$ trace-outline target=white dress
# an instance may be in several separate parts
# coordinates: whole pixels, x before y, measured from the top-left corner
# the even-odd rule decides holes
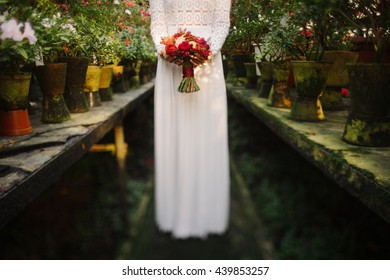
[[[169,63],[159,58],[158,63],[155,84],[155,141],[156,175],[155,179],[156,221],[160,231],[171,232],[174,238],[204,238],[209,234],[223,234],[228,227],[229,213],[229,168],[227,122],[227,99],[220,50],[227,36],[230,23],[229,17],[231,0],[150,0],[151,32],[157,50],[161,49],[160,41],[162,36],[173,35],[180,27],[189,30],[195,35],[203,37],[209,42],[214,57],[210,62],[195,69],[195,78],[201,90],[194,93],[180,93],[177,89],[181,79],[182,71],[179,66]]]

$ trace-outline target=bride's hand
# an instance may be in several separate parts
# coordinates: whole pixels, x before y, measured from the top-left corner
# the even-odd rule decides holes
[[[201,59],[195,56],[191,56],[190,62],[193,64],[194,68],[205,63],[206,61],[206,60]]]
[[[164,55],[160,54],[160,57],[164,60],[170,63],[173,63],[178,65],[182,65],[183,62],[179,59],[172,57],[165,57]]]

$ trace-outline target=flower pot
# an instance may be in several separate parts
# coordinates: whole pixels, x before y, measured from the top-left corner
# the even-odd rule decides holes
[[[247,80],[246,84],[246,88],[250,89],[254,89],[257,88],[257,84],[258,78],[256,71],[256,63],[252,62],[246,62],[244,64],[246,75]]]
[[[293,70],[297,95],[297,97],[292,106],[291,111],[291,118],[298,121],[323,121],[325,118],[319,98],[323,89],[324,89],[328,73],[332,63],[328,62],[306,61],[291,61],[291,65]]]
[[[251,56],[248,54],[234,54],[236,55],[232,55],[232,59],[234,70],[234,76],[237,78],[242,77],[246,77],[246,71],[244,63],[247,63],[251,61]]]
[[[140,82],[141,84],[145,84],[150,81],[151,81],[152,77],[152,75],[154,72],[152,69],[152,62],[150,61],[143,61],[141,65],[140,71],[139,74],[140,78]]]
[[[129,89],[128,85],[125,80],[124,75],[124,66],[122,65],[115,65],[113,68],[112,88],[113,88],[114,93],[123,93],[125,92]]]
[[[29,102],[28,93],[29,95],[30,82],[32,77],[31,73],[0,73],[0,109],[4,111],[25,109],[29,108]]]
[[[353,44],[352,51],[357,52],[358,54],[357,63],[374,63],[375,61],[376,54],[375,47],[373,43],[370,39],[363,37],[356,37],[351,40],[352,44]],[[382,59],[383,64],[384,63],[390,63],[390,47],[387,47],[384,51]]]
[[[100,81],[99,84],[99,93],[101,101],[109,101],[113,100],[113,91],[111,87],[111,85],[113,74],[113,65],[106,65],[101,67]]]
[[[141,84],[140,79],[140,73],[142,64],[142,60],[136,60],[131,63],[131,68],[130,83],[130,87],[133,88],[139,88]]]
[[[42,91],[43,97],[42,122],[49,123],[60,123],[68,120],[71,118],[70,114],[63,96],[65,90],[67,63],[53,63],[51,64],[36,66],[35,73],[40,87]]]
[[[268,98],[272,87],[272,83],[273,79],[272,74],[272,63],[270,62],[257,62],[257,64],[260,70],[261,76],[261,82],[260,86],[259,97],[266,98]]]
[[[283,108],[291,108],[291,97],[288,86],[289,72],[290,72],[287,61],[276,61],[272,63],[272,72],[273,82],[268,99],[267,105],[272,107]]]
[[[320,98],[321,104],[324,110],[330,110],[334,111],[339,110],[343,110],[344,106],[341,92],[343,88],[347,88],[349,84],[349,77],[348,72],[346,67],[346,63],[355,63],[358,57],[358,53],[350,51],[325,51],[322,61],[332,62],[331,70],[330,68],[325,86]]]
[[[89,111],[89,107],[87,99],[84,93],[84,86],[89,60],[86,58],[68,57],[59,58],[61,62],[67,63],[67,70],[64,97],[68,108],[71,113],[81,113]]]
[[[390,108],[390,64],[380,64],[359,63],[355,64],[347,64],[350,80],[351,104],[351,109],[345,127],[342,139],[346,142],[357,145],[364,146],[375,146],[379,147],[390,146],[390,118],[389,114]]]
[[[17,136],[29,134],[33,131],[32,130],[27,109],[22,109],[20,110],[16,110],[4,111],[0,110],[0,134],[6,136]]]
[[[101,101],[99,93],[100,78],[101,72],[101,68],[98,66],[92,65],[88,65],[87,70],[86,77],[84,85],[84,92],[87,98],[88,103],[90,108],[91,107],[101,106]]]

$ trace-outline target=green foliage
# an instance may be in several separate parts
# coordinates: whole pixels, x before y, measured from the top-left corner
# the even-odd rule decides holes
[[[44,64],[56,62],[55,61],[63,51],[63,46],[71,41],[72,37],[72,30],[74,30],[69,17],[61,13],[57,5],[56,5],[50,0],[37,0],[36,6],[37,4],[36,12],[32,15],[31,19],[36,27],[36,32],[42,60]]]
[[[3,37],[0,40],[0,71],[5,72],[18,72],[24,67],[34,62],[37,54],[37,49],[36,38],[34,34],[34,26],[29,23],[23,15],[32,13],[31,8],[15,7],[6,6],[0,5],[0,35]],[[10,26],[11,22],[14,23],[13,27]]]
[[[336,10],[342,18],[344,18],[347,24],[351,27],[351,30],[357,37],[364,38],[368,41],[374,44],[376,55],[375,62],[382,62],[384,50],[389,47],[390,41],[390,2],[387,0],[357,0],[351,1],[343,0],[338,3]]]
[[[254,54],[254,45],[258,44],[260,39],[268,30],[267,23],[259,18],[263,6],[259,0],[237,0],[232,3],[231,10],[231,23],[229,32],[224,47],[225,54]]]

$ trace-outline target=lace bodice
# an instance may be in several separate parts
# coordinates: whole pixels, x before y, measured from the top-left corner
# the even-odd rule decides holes
[[[157,50],[162,47],[160,43],[161,37],[176,32],[178,28],[186,28],[193,31],[194,35],[203,36],[210,44],[211,50],[214,55],[220,50],[228,34],[230,23],[230,10],[231,0],[150,0],[151,26],[151,34]],[[199,35],[194,30],[211,30],[208,32],[203,32]]]

